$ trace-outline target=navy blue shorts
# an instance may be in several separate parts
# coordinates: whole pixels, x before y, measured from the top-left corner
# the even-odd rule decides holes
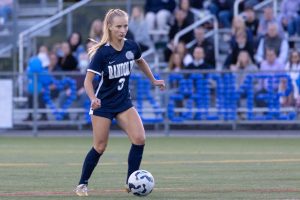
[[[133,107],[133,105],[130,100],[130,102],[127,103],[121,107],[117,109],[113,109],[101,108],[101,107],[95,110],[90,110],[89,114],[92,115],[108,118],[108,119],[113,120],[113,118],[115,118],[118,114],[127,110],[132,107]]]

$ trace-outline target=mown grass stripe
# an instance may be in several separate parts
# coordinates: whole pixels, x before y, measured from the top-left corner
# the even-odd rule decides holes
[[[294,159],[279,159],[259,160],[212,160],[192,161],[188,161],[190,160],[184,161],[143,161],[143,164],[150,165],[158,165],[156,164],[163,165],[184,164],[229,164],[234,163],[232,164],[241,163],[287,163],[292,162],[292,163],[296,162],[300,162],[300,159],[296,158]],[[0,167],[43,167],[51,165],[48,163],[0,163]],[[124,165],[127,165],[127,162],[104,162],[100,164],[106,166]],[[65,163],[65,165],[70,166],[78,166],[83,164],[81,163]]]
[[[296,188],[260,188],[246,189],[230,188],[226,189],[208,188],[186,188],[182,187],[180,188],[155,188],[155,191],[166,192],[189,192],[210,193],[230,193],[228,192],[251,193],[296,193],[300,192],[300,189]],[[0,197],[10,197],[8,196],[15,197],[23,197],[27,196],[28,197],[49,196],[76,196],[74,192],[70,191],[27,191],[29,192],[24,192],[4,193],[0,193]],[[89,192],[90,196],[92,196],[108,194],[125,193],[126,192],[122,189],[105,189],[101,190],[90,190]]]

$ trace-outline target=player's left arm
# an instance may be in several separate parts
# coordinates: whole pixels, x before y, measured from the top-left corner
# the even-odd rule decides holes
[[[153,73],[152,73],[148,64],[143,58],[142,58],[135,60],[136,63],[143,72],[149,79],[154,86],[158,86],[161,90],[164,90],[165,88],[165,84],[164,80],[158,80],[154,78]]]

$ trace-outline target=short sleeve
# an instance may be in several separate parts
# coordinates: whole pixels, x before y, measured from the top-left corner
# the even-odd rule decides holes
[[[136,42],[135,44],[135,49],[134,53],[135,51],[134,59],[137,60],[141,58],[142,54],[140,47]]]
[[[101,75],[103,69],[103,65],[104,61],[103,62],[104,57],[103,52],[99,49],[98,49],[95,54],[92,58],[90,62],[89,66],[87,70],[88,71],[92,72],[96,74]]]

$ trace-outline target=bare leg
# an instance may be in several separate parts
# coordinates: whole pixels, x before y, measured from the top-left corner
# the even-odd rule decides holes
[[[131,108],[123,112],[118,114],[116,118],[121,129],[125,131],[129,138],[132,143],[138,145],[144,145],[145,143],[145,131],[141,120],[138,113],[134,107]]]

